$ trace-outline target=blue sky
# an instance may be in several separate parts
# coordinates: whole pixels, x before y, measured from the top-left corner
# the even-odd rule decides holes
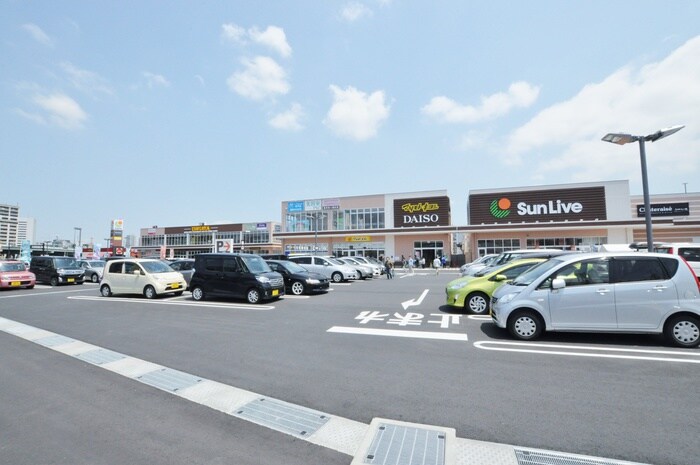
[[[700,158],[700,1],[640,1],[424,2],[392,0],[239,2],[133,1],[0,1],[0,149],[2,164],[0,202],[20,205],[20,215],[37,218],[37,240],[74,237],[74,227],[81,227],[83,242],[104,243],[112,219],[124,219],[126,234],[137,234],[141,227],[281,220],[281,201],[445,189],[451,198],[453,224],[465,224],[468,191],[476,189],[629,179],[631,194],[641,194],[639,153],[637,145],[616,146],[599,140],[609,131],[644,135],[680,123],[687,127],[671,137],[647,146],[651,194],[698,191]]]

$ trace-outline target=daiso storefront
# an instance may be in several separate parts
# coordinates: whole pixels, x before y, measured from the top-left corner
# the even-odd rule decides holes
[[[640,219],[632,217],[630,209],[629,181],[608,181],[603,182],[495,189],[470,190],[468,201],[468,225],[464,232],[462,246],[467,261],[483,255],[519,249],[552,248],[575,250],[591,250],[595,245],[633,242],[633,230],[639,227]]]

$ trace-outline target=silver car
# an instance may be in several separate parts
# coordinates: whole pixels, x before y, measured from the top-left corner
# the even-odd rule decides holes
[[[84,269],[84,280],[89,281],[93,283],[98,283],[102,277],[105,264],[105,261],[99,260],[76,260],[77,265]]]
[[[356,269],[356,270],[360,279],[374,278],[374,269],[368,265],[360,262],[352,257],[338,257],[337,260],[350,266]]]
[[[324,256],[290,256],[289,260],[299,264],[309,271],[319,273],[331,279],[331,281],[336,283],[345,281],[358,279],[357,271],[353,268],[339,261],[332,257]]]
[[[512,283],[504,285],[493,294],[491,304],[493,321],[498,327],[505,328],[517,339],[530,340],[537,338],[545,331],[609,332],[630,333],[663,333],[671,344],[682,347],[697,347],[700,343],[700,284],[690,266],[679,257],[666,253],[616,253],[571,254],[554,257],[518,276]]]
[[[377,261],[373,261],[369,258],[361,256],[353,256],[352,259],[361,263],[369,266],[373,269],[373,273],[376,278],[381,275],[384,269],[384,265]]]

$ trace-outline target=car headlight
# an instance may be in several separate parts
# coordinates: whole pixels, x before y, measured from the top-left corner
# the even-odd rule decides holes
[[[465,282],[457,282],[459,283],[452,284],[448,286],[448,289],[453,290],[458,290],[464,287],[469,283]]]
[[[317,279],[308,278],[307,280],[306,278],[306,283],[309,284],[318,284],[321,282]]]
[[[270,279],[268,277],[264,276],[256,276],[256,280],[261,283],[269,283],[270,281]]]
[[[514,299],[518,294],[516,293],[509,293],[511,294],[507,294],[502,297],[498,299],[498,302],[504,304],[508,303]]]

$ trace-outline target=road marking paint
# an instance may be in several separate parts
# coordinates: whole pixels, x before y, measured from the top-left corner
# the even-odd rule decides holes
[[[255,304],[219,303],[204,301],[175,301],[175,299],[152,300],[141,298],[115,297],[87,296],[74,296],[67,299],[97,301],[105,303],[112,301],[145,304],[161,305],[194,306],[220,308],[256,310],[264,311],[273,309],[276,307]]]
[[[533,353],[551,355],[560,355],[582,357],[606,358],[636,360],[657,361],[700,364],[700,353],[694,352],[636,349],[613,348],[547,344],[542,344],[518,342],[477,341],[473,345],[479,349],[488,350],[527,353]],[[597,352],[606,352],[636,354],[647,354],[670,355],[684,357],[698,357],[698,359],[693,359],[665,357],[659,356],[659,357],[636,355],[627,355],[598,353],[576,352],[574,350]],[[565,350],[543,350],[545,349],[567,349]],[[526,348],[516,348],[518,347],[528,347]]]
[[[24,293],[12,295],[6,295],[0,296],[0,299],[15,298],[33,296],[42,296],[67,293],[72,293],[81,292],[87,290],[94,291],[94,289],[87,289],[83,288],[81,289],[77,289],[61,291],[45,292],[38,292]],[[47,285],[46,289],[52,289],[53,287]]]
[[[491,321],[492,319],[493,318],[489,315],[469,315],[468,318],[469,319],[477,320],[482,321]]]
[[[462,333],[446,333],[422,331],[389,330],[381,329],[346,327],[335,326],[328,329],[326,332],[365,335],[369,335],[425,339],[451,340],[456,341],[468,341],[467,335]]]
[[[285,294],[283,297],[285,300],[289,298],[290,299],[308,299],[311,297],[308,295],[301,295]]]

